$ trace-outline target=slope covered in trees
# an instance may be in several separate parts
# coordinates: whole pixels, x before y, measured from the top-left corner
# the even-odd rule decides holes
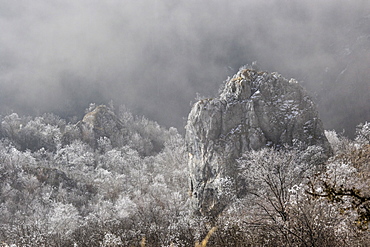
[[[227,207],[219,217],[211,222],[206,218],[194,215],[189,207],[187,154],[183,138],[174,128],[164,129],[157,124],[142,117],[136,117],[123,107],[116,109],[105,107],[105,130],[114,130],[119,121],[122,140],[97,128],[96,142],[91,142],[82,136],[81,123],[69,123],[50,113],[36,118],[18,116],[14,113],[0,118],[0,241],[4,247],[13,244],[17,246],[141,246],[181,246],[193,246],[195,242],[204,238],[212,227],[213,232],[208,242],[209,246],[363,246],[370,242],[368,226],[369,216],[369,123],[359,126],[356,140],[349,140],[331,131],[325,133],[336,154],[326,164],[320,164],[319,169],[313,170],[303,157],[308,154],[295,149],[279,150],[268,148],[252,151],[246,151],[238,161],[241,176],[248,181],[248,196],[241,198],[233,198],[233,203]],[[223,179],[223,193],[232,197],[233,184],[227,179]],[[90,112],[98,109],[92,105]]]

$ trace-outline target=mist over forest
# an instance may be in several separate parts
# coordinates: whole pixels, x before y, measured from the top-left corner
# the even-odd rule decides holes
[[[260,70],[277,71],[287,78],[293,77],[299,81],[314,98],[326,129],[332,129],[353,136],[356,125],[369,120],[370,87],[368,69],[370,62],[370,2],[365,0],[291,1],[286,0],[246,1],[241,0],[225,1],[196,0],[178,1],[167,0],[107,1],[37,0],[33,2],[0,0],[0,113],[4,115],[14,112],[27,115],[39,115],[45,112],[52,112],[66,118],[76,115],[81,116],[91,102],[106,104],[112,100],[115,105],[125,105],[136,114],[143,115],[167,127],[174,126],[182,132],[186,117],[197,94],[212,97],[216,94],[221,83],[236,72],[243,65],[257,61]]]
[[[141,0],[130,1],[110,0],[52,0],[16,1],[0,0],[0,247],[79,246],[207,246],[326,246],[331,247],[368,246],[370,242],[370,73],[370,2],[342,0]]]

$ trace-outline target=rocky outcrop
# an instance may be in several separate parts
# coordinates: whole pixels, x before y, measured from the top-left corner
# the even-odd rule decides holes
[[[186,140],[189,152],[190,186],[192,198],[196,210],[205,215],[216,215],[224,209],[229,199],[227,190],[231,185],[225,186],[225,182],[230,183],[230,177],[237,195],[243,195],[243,181],[237,181],[238,174],[235,160],[240,157],[242,153],[252,150],[256,150],[268,146],[272,146],[278,148],[284,145],[288,145],[303,149],[313,145],[322,147],[328,157],[331,153],[331,148],[324,134],[324,130],[314,103],[301,86],[294,79],[288,80],[277,73],[270,73],[247,69],[241,69],[237,74],[227,81],[218,98],[201,100],[194,104],[188,118],[186,129]]]
[[[118,146],[122,144],[125,131],[124,125],[114,113],[108,107],[104,105],[100,105],[90,112],[87,113],[84,117],[77,125],[81,132],[83,140],[88,143],[94,148],[98,139],[102,137],[106,137],[109,138],[113,146]]]

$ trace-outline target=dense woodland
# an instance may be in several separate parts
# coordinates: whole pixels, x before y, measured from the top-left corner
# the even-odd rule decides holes
[[[325,132],[335,154],[325,163],[320,162],[320,147],[311,147],[303,152],[286,147],[278,150],[269,148],[244,154],[239,160],[240,175],[248,182],[248,195],[243,198],[235,198],[232,181],[225,179],[223,192],[232,203],[217,218],[210,219],[194,214],[190,204],[186,147],[183,136],[174,128],[166,129],[143,117],[134,116],[124,107],[110,109],[124,126],[124,135],[98,138],[93,144],[84,140],[77,122],[69,122],[49,113],[38,117],[23,117],[14,113],[0,117],[0,246],[193,246],[208,235],[208,246],[369,246],[370,240],[369,224],[370,216],[370,123],[358,125],[355,139],[351,140],[333,131]]]

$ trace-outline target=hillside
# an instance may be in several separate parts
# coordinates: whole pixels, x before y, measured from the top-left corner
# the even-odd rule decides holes
[[[174,127],[167,129],[143,117],[134,116],[124,107],[117,108],[91,105],[84,118],[74,124],[48,113],[38,117],[22,117],[15,113],[0,118],[0,246],[74,246],[192,246],[203,239],[212,228],[212,234],[208,240],[209,246],[365,246],[370,242],[368,226],[370,218],[369,157],[370,123],[359,125],[355,140],[350,140],[332,131],[325,131],[318,126],[319,139],[307,140],[292,129],[292,136],[302,137],[301,141],[310,143],[302,149],[292,145],[288,148],[281,148],[284,143],[279,142],[253,148],[241,148],[233,164],[240,178],[245,182],[245,193],[241,196],[235,196],[235,182],[227,177],[218,177],[222,190],[216,198],[228,198],[229,202],[218,213],[217,217],[208,217],[194,213],[192,202],[194,195],[189,180],[198,176],[188,168],[189,156],[189,145]],[[316,116],[313,109],[308,118]],[[264,144],[270,144],[270,140],[265,137]],[[225,121],[233,121],[232,114]],[[228,147],[235,141],[231,138]],[[214,141],[207,136],[209,142]]]

